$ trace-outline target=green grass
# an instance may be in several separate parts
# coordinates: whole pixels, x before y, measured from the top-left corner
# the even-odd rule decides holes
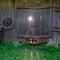
[[[32,46],[28,43],[21,43],[16,46],[12,45],[14,44],[10,42],[4,42],[0,43],[0,60],[60,60],[60,46],[59,44],[57,48],[55,47],[51,47],[46,45],[36,46]]]

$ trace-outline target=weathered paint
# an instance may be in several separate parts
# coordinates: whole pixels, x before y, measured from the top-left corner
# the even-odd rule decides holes
[[[14,5],[12,0],[0,0],[0,22],[3,18],[4,20],[4,17],[9,17],[13,19],[14,21],[14,16],[15,12],[14,9],[15,11]],[[12,29],[8,30],[4,30],[4,39],[7,40],[14,40],[14,34],[15,36],[14,32],[15,28],[13,27]]]
[[[18,18],[19,17],[19,15],[22,15],[20,14],[18,15],[18,13],[21,13],[19,12],[19,9],[17,9],[17,7],[19,8],[19,7],[30,7],[31,8],[32,7],[32,8],[37,8],[38,7],[38,8],[42,8],[43,7],[44,8],[44,7],[49,7],[49,6],[51,7],[49,3],[49,2],[51,3],[50,1],[48,2],[48,3],[45,3],[46,1],[44,0],[43,2],[42,0],[0,0],[0,23],[2,19],[5,17],[9,17],[12,18],[14,21],[15,22],[14,27],[10,29],[7,30],[5,29],[4,31],[4,38],[5,40],[11,40],[11,41],[19,41],[20,39],[17,39],[17,37],[20,33],[19,33],[19,25],[21,21],[20,21],[22,19]],[[39,10],[39,13],[41,13],[41,14],[44,17],[44,19],[47,20],[42,23],[40,23],[40,28],[39,29],[41,29],[40,32],[42,34],[43,33],[44,35],[43,30],[45,31],[44,29],[47,29],[46,33],[49,30],[49,35],[51,32],[50,31],[52,26],[51,26],[51,16],[50,16],[50,13],[52,13],[53,12],[53,20],[56,21],[56,19],[58,19],[58,18],[54,19],[55,17],[54,16],[56,16],[55,13],[52,10],[48,9],[46,10],[46,9],[41,9]],[[53,3],[54,6],[57,4],[58,5],[60,6],[59,4],[60,2],[59,2],[60,0],[59,1],[56,0],[56,1],[54,0],[55,2]],[[43,29],[41,29],[42,28],[41,25],[44,27]],[[45,28],[44,25],[48,25]],[[55,23],[52,24],[57,25]],[[51,10],[52,12],[50,12]],[[43,31],[41,32],[41,30]],[[54,5],[54,4],[56,4]],[[44,14],[46,14],[44,15]],[[0,24],[1,25],[1,23]],[[38,24],[37,25],[38,26]],[[56,37],[57,37],[58,35]],[[58,38],[60,38],[58,37]],[[28,2],[28,3],[27,2]],[[44,4],[43,3],[44,3]],[[23,11],[22,11],[23,12]],[[40,11],[41,11],[41,12]],[[60,20],[60,19],[59,19]],[[41,22],[41,21],[40,21]],[[38,22],[37,22],[38,23]],[[57,22],[58,23],[58,22]],[[60,26],[60,25],[59,25]],[[48,29],[47,28],[48,28]],[[48,33],[47,33],[48,34]],[[54,35],[53,35],[54,36]],[[59,35],[60,36],[60,35]],[[22,40],[23,40],[23,39]]]

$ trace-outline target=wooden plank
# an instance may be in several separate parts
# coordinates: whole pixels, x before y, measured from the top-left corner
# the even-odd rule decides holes
[[[45,9],[50,9],[50,7],[47,7],[39,8],[27,7],[17,7],[17,9],[30,9],[34,10]]]
[[[28,36],[30,37],[26,36],[27,37],[21,36],[17,36],[17,38],[52,38],[50,36],[46,35],[42,35],[40,36],[34,36],[36,37],[30,36],[32,37]]]
[[[54,10],[54,12],[58,12],[59,14],[60,10]]]
[[[60,29],[60,27],[55,27],[52,29]]]
[[[50,36],[48,35],[40,35],[42,36],[37,36],[37,38],[50,38]]]
[[[51,32],[56,32],[60,33],[60,29],[52,29]]]
[[[52,8],[59,9],[60,9],[60,6],[56,6]]]

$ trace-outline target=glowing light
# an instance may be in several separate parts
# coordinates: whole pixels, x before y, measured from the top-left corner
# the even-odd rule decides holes
[[[29,16],[28,19],[30,21],[34,20],[33,19],[33,16]]]

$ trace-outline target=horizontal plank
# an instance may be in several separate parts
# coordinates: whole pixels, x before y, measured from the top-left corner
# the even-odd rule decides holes
[[[50,31],[52,32],[56,32],[60,33],[60,30],[54,29]]]
[[[30,7],[26,6],[25,7],[21,6],[23,7],[17,7],[17,9],[30,9],[34,10],[35,8],[36,10],[43,9],[48,9],[53,8],[55,11],[56,9],[60,10],[60,6],[54,6],[50,7],[52,6],[48,6],[36,7],[32,7],[28,6]]]
[[[48,35],[44,35],[40,36],[28,36],[30,37],[26,36],[17,36],[17,38],[52,38]]]

